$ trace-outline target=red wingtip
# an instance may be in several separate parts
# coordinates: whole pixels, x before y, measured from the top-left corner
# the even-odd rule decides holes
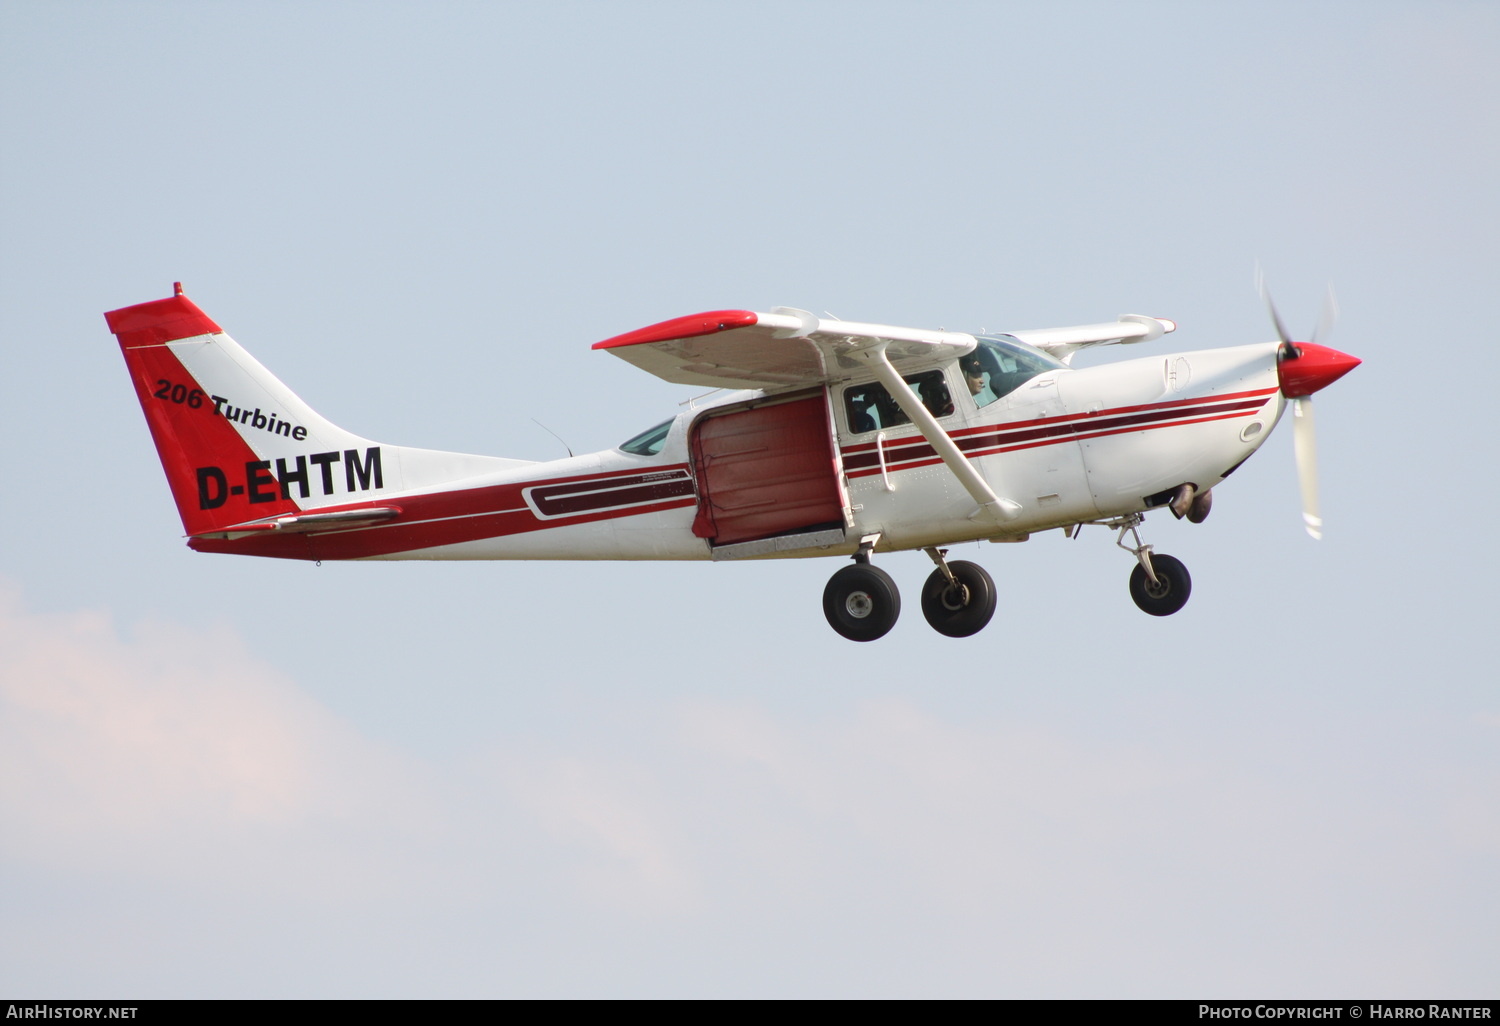
[[[719,310],[692,315],[662,322],[593,344],[592,349],[598,350],[708,335],[737,328],[752,326],[757,323],[758,318],[754,312],[741,310]]]

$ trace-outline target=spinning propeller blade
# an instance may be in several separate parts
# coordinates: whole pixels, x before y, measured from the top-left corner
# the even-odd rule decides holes
[[[1330,283],[1325,293],[1322,307],[1318,321],[1310,338],[1311,343],[1316,344],[1326,339],[1331,332],[1339,312],[1336,297]]]
[[[1256,286],[1261,297],[1266,306],[1280,341],[1284,344],[1290,344],[1290,337],[1279,315],[1265,282],[1264,276],[1258,263],[1256,269]]]
[[[1319,512],[1318,497],[1317,462],[1313,408],[1311,398],[1292,399],[1294,419],[1294,448],[1302,500],[1304,524],[1309,535],[1316,540],[1322,539],[1322,520]]]
[[[1257,288],[1267,308],[1282,345],[1278,358],[1278,375],[1283,395],[1291,401],[1293,415],[1294,449],[1302,501],[1304,525],[1313,539],[1322,539],[1322,520],[1319,509],[1316,443],[1313,408],[1310,396],[1359,365],[1361,360],[1318,343],[1330,333],[1337,315],[1337,302],[1331,287],[1327,291],[1318,322],[1309,342],[1300,344],[1293,343],[1274,305],[1258,265],[1256,275]]]

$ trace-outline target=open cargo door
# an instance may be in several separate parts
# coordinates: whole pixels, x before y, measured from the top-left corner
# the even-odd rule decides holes
[[[812,396],[711,412],[692,426],[691,452],[700,500],[693,531],[717,547],[785,535],[845,529],[846,503],[825,391]]]

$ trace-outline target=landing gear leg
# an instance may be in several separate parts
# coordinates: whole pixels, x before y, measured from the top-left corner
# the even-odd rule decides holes
[[[947,562],[945,549],[930,547],[925,550],[937,567],[924,584],[921,601],[924,616],[934,629],[947,637],[966,637],[977,633],[989,623],[996,609],[997,601],[996,589],[990,575],[979,565],[965,561]]]
[[[1117,545],[1133,554],[1138,562],[1130,577],[1130,594],[1139,608],[1150,615],[1165,616],[1179,611],[1187,602],[1191,592],[1191,578],[1185,566],[1178,560],[1166,554],[1153,554],[1152,547],[1140,541],[1137,529],[1143,520],[1141,514],[1133,514],[1117,523],[1118,530]],[[1131,536],[1135,545],[1128,545],[1123,541],[1127,531]]]
[[[894,625],[900,613],[899,591],[889,574],[869,563],[869,554],[879,539],[879,534],[863,538],[853,566],[842,567],[828,582],[823,597],[823,607],[826,619],[836,632],[850,640],[863,642],[875,640],[885,635]]]

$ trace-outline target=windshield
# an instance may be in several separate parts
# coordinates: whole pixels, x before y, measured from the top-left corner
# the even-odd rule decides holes
[[[659,454],[664,445],[675,418],[661,423],[631,438],[618,447],[622,450],[629,453],[646,456]]]
[[[1030,379],[1048,371],[1066,369],[1066,365],[1039,350],[1024,344],[1014,337],[1002,336],[979,336],[976,351],[960,359],[960,367],[976,406],[983,407],[1010,393]]]

